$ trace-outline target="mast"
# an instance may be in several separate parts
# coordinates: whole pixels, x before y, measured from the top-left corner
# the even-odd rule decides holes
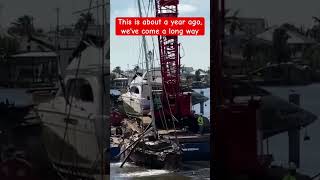
[[[105,102],[109,102],[109,100],[105,99],[109,97],[105,95],[107,89],[110,89],[105,87],[106,85],[106,82],[104,66],[105,66],[104,62],[106,57],[105,54],[105,49],[106,40],[105,35],[106,17],[106,11],[105,0],[102,0],[102,25],[101,29],[102,29],[101,35],[99,32],[98,36],[102,35],[102,49],[101,53],[102,53],[101,57],[102,61],[101,73],[103,85],[102,92],[102,107],[101,116],[102,114],[101,122],[102,120],[101,124],[104,124],[105,121],[104,116],[104,112],[107,111],[107,113],[109,113],[109,109],[107,110],[105,108]],[[100,154],[101,152],[101,180],[105,180],[104,179],[105,172],[111,170],[106,170],[105,158],[104,153],[104,148],[108,146],[104,143],[106,143],[104,138],[106,138],[104,131],[103,129],[102,133],[101,140]],[[99,29],[99,21],[97,20],[97,29]],[[100,13],[99,12],[99,8],[97,8],[97,13]],[[107,129],[109,129],[109,123],[107,126]],[[106,139],[110,140],[110,138],[108,138]],[[97,19],[98,19],[98,14],[97,15]],[[107,143],[110,144],[110,141]],[[110,82],[107,83],[108,85]],[[108,48],[110,47],[108,46],[107,46]]]
[[[60,50],[59,43],[60,45],[59,41],[61,40],[59,38],[60,34],[59,36],[60,27],[59,29],[60,23],[60,9],[58,6],[56,9],[56,24],[57,22],[56,29],[56,37],[55,46],[57,57],[56,55],[58,66],[58,76],[62,76],[62,65],[60,61]]]
[[[148,58],[150,62],[150,66],[151,74],[149,74],[153,76],[152,77],[156,74],[153,73],[155,73],[154,64],[153,65],[154,60],[153,53],[154,52],[150,51],[148,53]]]
[[[143,34],[142,39],[143,47],[145,55],[146,67],[147,79],[150,95],[150,104],[152,119],[152,125],[154,129],[155,136],[157,136],[155,120],[154,108],[153,103],[153,95],[152,91],[151,76],[151,72],[149,72],[148,51],[147,53],[146,39],[144,35]],[[137,0],[138,2],[139,16],[142,17],[141,5],[140,0]]]
[[[56,43],[55,43],[57,54],[59,50],[59,42],[58,44],[59,38],[59,21],[60,17],[59,19],[60,14],[60,10],[58,6],[56,9],[56,24],[57,22],[56,27]]]

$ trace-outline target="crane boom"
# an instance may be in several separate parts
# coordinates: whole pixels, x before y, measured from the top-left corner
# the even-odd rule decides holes
[[[180,88],[180,56],[179,49],[178,36],[170,36],[163,35],[159,36],[158,35],[159,53],[162,78],[163,94],[163,98],[169,105],[171,111],[173,115],[181,114],[183,110],[186,106],[182,107],[180,103],[183,101],[183,94]],[[168,18],[172,17],[173,18],[178,17],[178,8],[179,0],[155,0],[156,17],[164,18]]]

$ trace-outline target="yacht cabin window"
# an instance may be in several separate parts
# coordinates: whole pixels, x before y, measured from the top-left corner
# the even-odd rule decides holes
[[[133,86],[130,88],[130,92],[132,93],[139,94],[140,92],[138,88],[139,87]]]
[[[70,81],[69,79],[66,85],[66,93],[70,101],[72,96],[74,98],[76,99],[79,100],[86,102],[93,102],[94,100],[93,96],[93,92],[89,82],[87,80],[83,79],[71,79]],[[60,94],[63,95],[63,94],[64,93]]]

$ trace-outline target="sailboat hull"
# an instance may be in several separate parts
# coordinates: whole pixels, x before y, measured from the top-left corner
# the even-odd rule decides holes
[[[86,176],[92,176],[95,174],[99,173],[99,166],[101,161],[99,149],[96,135],[94,129],[94,122],[93,120],[77,114],[77,116],[73,115],[70,115],[69,120],[68,127],[66,121],[67,114],[61,112],[43,108],[38,110],[43,126],[42,136],[44,139],[44,145],[48,152],[48,156],[52,162],[56,170],[62,173],[67,174],[74,173],[71,171],[75,171]]]
[[[129,93],[126,93],[121,96],[123,102],[126,107],[127,112],[130,112],[139,114],[146,115],[149,113],[150,113],[150,101],[144,98],[138,97],[133,95]]]

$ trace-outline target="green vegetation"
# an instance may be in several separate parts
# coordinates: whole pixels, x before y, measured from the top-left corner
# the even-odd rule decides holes
[[[308,48],[303,55],[304,62],[308,65],[309,65],[312,70],[316,70],[320,69],[320,46],[315,46],[311,48]]]
[[[274,59],[275,63],[287,62],[290,58],[290,49],[287,42],[289,38],[289,36],[286,29],[281,27],[276,29],[273,34],[273,45]]]
[[[5,37],[0,37],[0,54],[2,57],[6,57],[13,54],[17,52],[19,48],[19,42],[15,39],[11,37],[7,37],[3,36]]]
[[[137,71],[141,68],[138,66],[139,65],[135,66],[133,70],[135,71],[133,72],[139,72]]]
[[[93,17],[93,14],[91,13],[81,13],[79,18],[75,25],[75,29],[83,32],[84,31],[86,30],[89,24],[94,24],[95,20]]]
[[[238,30],[242,30],[241,25],[239,21],[238,15],[240,11],[238,10],[234,11],[232,15],[228,15],[231,11],[230,9],[226,9],[225,12],[225,25],[230,26],[229,31],[230,35],[234,35],[237,29]]]
[[[201,76],[200,75],[201,71],[199,68],[195,73],[195,80],[197,81],[201,81]]]
[[[118,66],[116,67],[111,71],[114,73],[121,74],[124,72],[122,71],[120,66]]]
[[[12,34],[16,34],[22,36],[26,35],[30,35],[30,34],[35,32],[35,29],[33,23],[33,17],[28,15],[23,15],[25,16],[18,17],[15,21],[11,23],[11,27],[9,28],[8,32]]]

